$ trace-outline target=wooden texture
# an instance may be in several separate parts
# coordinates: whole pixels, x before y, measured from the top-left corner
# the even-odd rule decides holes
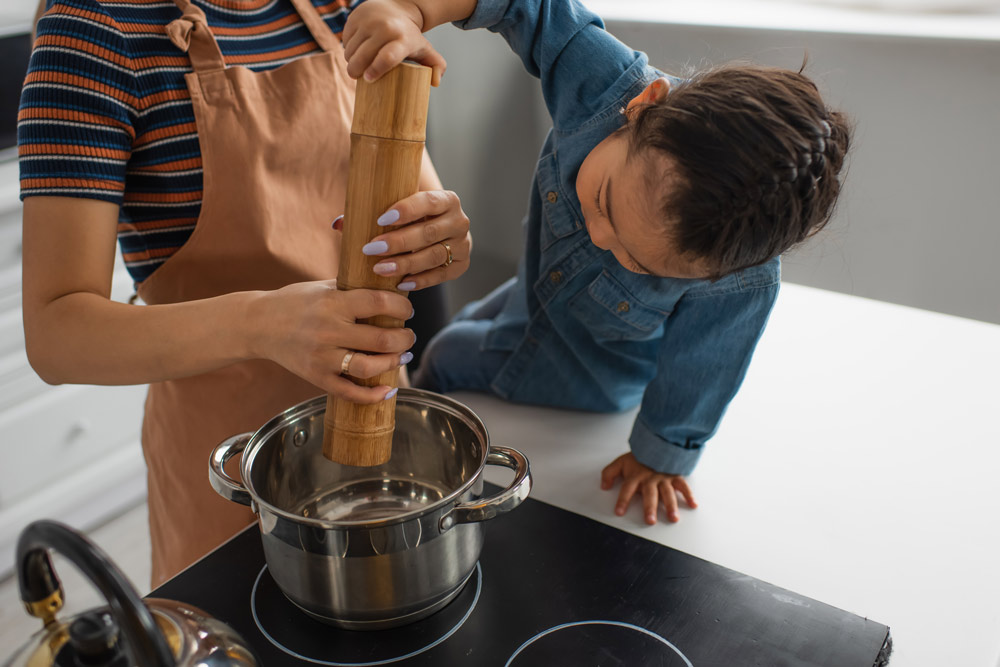
[[[424,143],[431,68],[403,62],[376,82],[358,81],[352,128],[349,171],[338,280],[338,289],[356,289],[360,288],[393,290],[400,281],[398,276],[384,277],[374,273],[373,266],[382,258],[365,256],[361,248],[373,238],[385,232],[375,221],[394,204],[417,191]],[[356,404],[329,395],[325,417],[324,456],[339,463],[357,466],[379,465],[390,458],[394,426],[395,398],[371,405]],[[366,379],[349,377],[356,383],[365,386],[389,385],[395,387],[398,383],[398,368]],[[403,321],[383,316],[359,321],[384,327],[402,327]]]

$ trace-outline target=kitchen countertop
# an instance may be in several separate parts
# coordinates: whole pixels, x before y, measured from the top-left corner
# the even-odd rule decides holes
[[[599,490],[599,470],[625,450],[635,412],[601,415],[512,405],[482,394],[454,393],[482,417],[495,444],[518,447],[530,458],[534,480],[533,497],[890,626],[894,642],[891,667],[1000,666],[1000,500],[996,480],[1000,464],[1000,423],[995,416],[1000,360],[1000,326],[786,283],[742,388],[690,481],[700,508],[681,512],[680,523],[645,526],[637,503],[621,519],[612,513],[616,492]],[[486,479],[501,484],[509,478],[506,470],[490,468]]]

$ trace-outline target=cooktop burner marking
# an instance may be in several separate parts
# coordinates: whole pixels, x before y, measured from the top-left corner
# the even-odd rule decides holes
[[[446,633],[435,641],[424,647],[400,656],[376,661],[356,662],[339,662],[322,660],[302,655],[284,646],[269,634],[264,628],[258,617],[256,606],[256,597],[261,579],[267,569],[267,564],[262,568],[255,581],[251,596],[251,609],[253,617],[258,629],[272,645],[291,656],[310,663],[334,667],[375,667],[405,660],[427,651],[447,640],[462,627],[477,606],[482,587],[482,577],[481,564],[476,562],[476,589],[474,597],[470,606],[461,619]]]
[[[651,637],[664,644],[676,653],[685,663],[689,667],[694,667],[689,659],[675,646],[665,638],[647,629],[627,623],[618,621],[594,620],[565,623],[548,629],[537,634],[522,644],[509,658],[504,667],[509,667],[517,656],[529,646],[541,638],[562,629],[570,627],[588,625],[601,625],[618,626],[637,631]]]

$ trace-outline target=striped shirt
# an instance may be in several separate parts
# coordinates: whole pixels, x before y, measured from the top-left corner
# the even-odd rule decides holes
[[[201,208],[203,183],[201,158],[193,109],[183,75],[192,71],[190,59],[167,38],[165,26],[182,14],[172,0],[50,0],[50,8],[38,25],[36,39],[22,93],[18,120],[21,196],[67,196],[102,200],[120,204],[118,236],[125,264],[136,283],[143,281],[190,238]],[[198,0],[227,63],[261,72],[320,50],[289,0]],[[310,0],[333,31],[340,32],[351,8],[362,0]]]

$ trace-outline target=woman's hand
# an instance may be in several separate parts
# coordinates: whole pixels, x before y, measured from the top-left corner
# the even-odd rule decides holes
[[[346,357],[347,374],[359,378],[369,378],[406,364],[413,356],[407,351],[416,340],[413,331],[406,328],[388,328],[356,323],[358,319],[384,315],[405,321],[413,315],[413,308],[406,297],[390,291],[359,289],[342,291],[337,289],[335,280],[293,284],[277,290],[257,293],[247,310],[248,330],[253,331],[252,356],[271,360],[329,393],[348,401],[365,404],[376,403],[396,393],[389,386],[361,387],[341,375]]]
[[[615,508],[615,514],[623,516],[637,491],[641,492],[646,524],[652,525],[656,523],[658,508],[661,502],[665,508],[668,520],[673,523],[679,522],[677,494],[681,494],[689,508],[693,509],[697,507],[689,486],[683,476],[658,473],[637,461],[632,453],[621,455],[601,471],[601,489],[606,490],[611,489],[618,477],[623,478],[623,482]]]
[[[347,73],[354,78],[364,77],[368,81],[375,81],[406,58],[432,68],[432,86],[438,86],[447,66],[445,59],[440,55],[421,32],[433,26],[425,26],[423,12],[414,2],[406,0],[369,0],[351,11],[342,33],[342,40],[348,65]]]
[[[468,269],[472,246],[469,218],[465,215],[458,197],[454,192],[443,190],[418,192],[398,202],[379,218],[379,224],[391,231],[373,238],[363,249],[366,255],[379,257],[373,269],[378,275],[398,277],[397,288],[403,291],[413,291],[439,284],[462,275]],[[333,225],[337,229],[352,223],[339,218]]]

